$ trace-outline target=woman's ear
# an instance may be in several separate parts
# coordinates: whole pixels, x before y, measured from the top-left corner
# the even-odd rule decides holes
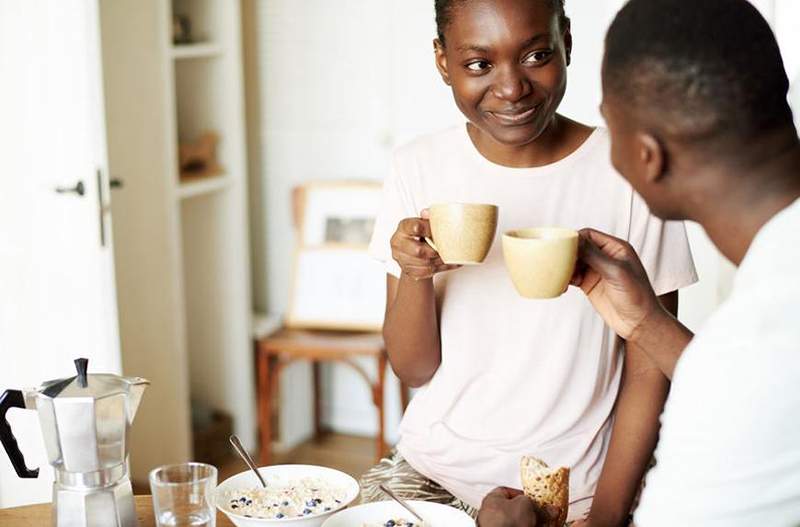
[[[566,64],[568,67],[571,63],[571,55],[573,46],[573,42],[571,32],[571,23],[569,19],[564,22],[566,26],[564,29],[564,37],[563,35],[565,49],[566,59]]]
[[[449,86],[451,83],[449,77],[445,48],[443,43],[437,38],[433,40],[436,66],[444,82]]]

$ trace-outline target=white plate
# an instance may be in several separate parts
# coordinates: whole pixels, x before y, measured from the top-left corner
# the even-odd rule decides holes
[[[270,479],[284,481],[306,478],[318,478],[332,485],[345,489],[345,497],[338,507],[326,513],[297,518],[269,519],[248,518],[229,511],[220,506],[223,502],[222,496],[225,492],[238,489],[262,487],[256,476],[250,469],[227,479],[218,486],[215,492],[215,500],[219,509],[238,527],[320,527],[324,521],[337,511],[344,508],[358,497],[360,490],[357,481],[347,474],[330,468],[311,465],[276,465],[268,467],[259,467],[259,472],[269,484]]]
[[[362,527],[365,523],[370,524],[383,525],[387,520],[401,518],[414,521],[414,517],[400,505],[393,501],[382,501],[361,505],[336,513],[323,523],[321,527]],[[431,527],[475,527],[475,522],[470,516],[463,512],[449,506],[430,502],[416,501],[408,501],[411,506],[426,522]]]

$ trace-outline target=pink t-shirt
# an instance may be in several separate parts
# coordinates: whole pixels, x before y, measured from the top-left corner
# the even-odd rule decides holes
[[[571,467],[569,519],[581,518],[589,508],[609,444],[613,408],[620,384],[622,357],[618,339],[599,317],[581,291],[574,288],[555,300],[530,300],[518,296],[505,269],[499,237],[504,230],[531,226],[592,227],[629,241],[641,256],[658,295],[673,291],[697,281],[683,223],[664,222],[651,215],[645,203],[610,165],[610,141],[605,129],[597,129],[573,154],[545,167],[517,169],[496,165],[484,158],[473,145],[463,124],[417,140],[395,152],[392,172],[385,182],[383,200],[370,247],[371,254],[386,263],[387,272],[398,277],[401,269],[391,257],[389,242],[401,218],[418,216],[421,210],[436,202],[479,202],[499,205],[498,236],[484,264],[437,275],[434,281],[440,308],[441,364],[431,381],[416,394],[406,412],[400,428],[399,451],[414,468],[471,505],[478,506],[487,492],[499,485],[521,487],[519,464],[523,455],[535,455],[551,465]]]

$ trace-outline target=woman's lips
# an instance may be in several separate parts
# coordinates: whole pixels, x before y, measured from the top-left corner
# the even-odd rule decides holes
[[[518,126],[519,125],[528,124],[535,117],[538,106],[534,106],[524,110],[519,111],[505,112],[488,111],[487,113],[495,120],[504,125]]]

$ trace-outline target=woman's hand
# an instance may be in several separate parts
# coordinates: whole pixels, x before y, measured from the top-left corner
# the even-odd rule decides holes
[[[581,288],[606,323],[622,338],[629,340],[648,318],[665,312],[654,292],[642,263],[632,247],[627,242],[592,229],[582,229],[580,235],[579,262],[571,283]]]
[[[392,256],[400,266],[403,274],[416,280],[429,279],[438,273],[458,268],[458,265],[448,265],[443,262],[438,254],[424,239],[432,237],[431,233],[430,224],[427,218],[427,210],[423,210],[420,218],[406,218],[399,223],[397,229],[391,239]]]

